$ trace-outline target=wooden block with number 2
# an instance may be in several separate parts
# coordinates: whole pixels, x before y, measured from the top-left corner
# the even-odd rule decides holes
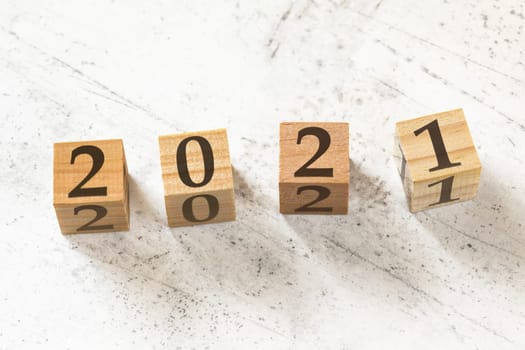
[[[326,122],[318,123],[288,122],[280,124],[280,169],[279,178],[280,212],[284,214],[347,214],[348,210],[349,164],[349,123],[336,123]]]
[[[474,198],[477,193],[481,170],[481,165],[462,110],[458,109],[447,112],[430,115],[397,123],[395,152],[397,156],[399,170],[409,203],[409,210],[413,212],[468,200]]]
[[[122,140],[101,140],[93,141],[54,143],[54,206],[61,230],[63,234],[120,231],[129,230],[129,199],[127,167]]]
[[[159,137],[160,154],[164,187],[166,209],[169,226],[174,227],[228,221],[235,219],[234,185],[226,129],[169,135]]]

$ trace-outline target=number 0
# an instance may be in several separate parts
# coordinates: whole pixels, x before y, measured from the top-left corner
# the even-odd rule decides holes
[[[178,170],[181,181],[186,185],[190,187],[200,187],[204,186],[210,182],[214,173],[214,158],[212,148],[208,140],[200,136],[193,136],[182,140],[177,149],[177,154],[176,152]],[[192,180],[189,174],[187,159],[187,144],[191,141],[197,141],[201,149],[204,162],[204,177],[201,182],[197,183]]]
[[[177,165],[181,181],[186,185],[192,187],[202,187],[208,184],[212,179],[214,172],[214,158],[212,148],[208,140],[200,136],[192,136],[182,140],[177,149]],[[187,221],[194,222],[203,222],[211,220],[217,216],[219,211],[219,204],[218,200],[215,196],[208,194],[199,194],[186,199],[183,203],[182,208],[183,216]],[[200,145],[204,163],[204,176],[201,182],[197,183],[192,180],[189,173],[187,161],[187,146],[190,141],[195,141]],[[207,217],[203,219],[197,219],[194,214],[193,205],[193,201],[198,198],[204,198],[208,204],[209,212]]]
[[[218,200],[215,196],[207,194],[199,195],[193,196],[185,200],[182,207],[183,213],[184,218],[188,221],[193,222],[203,222],[208,221],[214,219],[218,215],[219,209],[219,204]],[[209,211],[208,216],[203,219],[197,219],[194,214],[193,207],[193,201],[199,197],[205,199],[208,205]]]

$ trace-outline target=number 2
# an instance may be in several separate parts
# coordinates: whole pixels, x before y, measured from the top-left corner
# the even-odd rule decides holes
[[[100,170],[104,163],[104,154],[101,149],[95,146],[87,145],[85,146],[81,146],[77,148],[72,151],[70,164],[74,164],[77,157],[82,154],[87,154],[91,157],[93,162],[92,167],[90,171],[87,175],[68,195],[69,198],[77,197],[94,196],[107,196],[107,187],[81,188]]]
[[[302,186],[297,189],[297,195],[299,195],[303,192],[309,190],[318,192],[318,197],[312,201],[299,208],[295,209],[295,212],[332,212],[334,208],[328,207],[316,207],[312,208],[311,206],[329,197],[331,193],[329,189],[322,186],[318,186],[313,185],[309,186]]]
[[[77,229],[77,232],[89,231],[94,230],[113,230],[115,225],[106,225],[90,226],[94,223],[98,221],[107,215],[107,209],[101,206],[97,205],[83,205],[78,207],[74,208],[74,215],[77,215],[80,211],[87,210],[92,210],[96,212],[95,218],[90,221]]]
[[[92,159],[92,165],[91,169],[84,179],[68,194],[69,198],[79,197],[100,196],[107,196],[107,186],[102,187],[82,188],[93,176],[95,176],[102,167],[104,163],[104,153],[100,148],[90,145],[86,145],[76,148],[72,151],[70,164],[74,164],[77,157],[82,154],[88,154]],[[105,217],[107,214],[107,209],[99,205],[83,205],[74,208],[74,215],[78,215],[79,212],[85,210],[92,210],[96,212],[95,218],[77,229],[77,232],[82,232],[96,230],[113,230],[115,225],[106,225],[90,226],[94,223]]]
[[[303,138],[308,135],[316,136],[319,141],[318,149],[311,159],[308,161],[294,173],[294,177],[333,177],[333,168],[308,168],[327,151],[331,142],[330,134],[324,129],[317,127],[308,127],[301,129],[298,133],[297,144],[301,144]],[[305,191],[315,191],[318,193],[318,197],[312,201],[296,209],[295,212],[332,212],[334,208],[328,207],[313,207],[311,206],[329,197],[331,193],[329,189],[325,187],[316,185],[310,185],[297,188],[297,195],[299,195]]]
[[[308,168],[313,163],[325,153],[328,149],[330,145],[331,141],[329,133],[325,130],[321,128],[317,127],[306,127],[308,128],[301,129],[298,134],[297,144],[301,144],[303,137],[307,135],[312,135],[317,137],[319,141],[319,147],[317,151],[310,160],[306,162],[303,166],[296,171],[294,175],[296,177],[333,177],[333,168]]]

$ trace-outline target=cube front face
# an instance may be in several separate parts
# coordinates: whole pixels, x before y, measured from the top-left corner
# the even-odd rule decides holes
[[[462,110],[451,111],[422,117],[397,123],[396,128],[396,141],[395,150],[400,172],[409,203],[410,212],[414,212],[468,200],[476,197],[481,171],[481,165]]]
[[[165,202],[168,221],[168,225],[172,227],[187,226],[200,224],[217,223],[235,220],[234,190],[230,189],[204,192],[199,192],[177,195],[165,196]]]
[[[63,234],[108,232],[129,230],[129,190],[127,168],[122,140],[100,140],[98,141],[89,141],[58,143],[54,144],[54,205],[61,230]]]
[[[293,122],[280,124],[280,167],[279,178],[280,212],[284,214],[346,214],[348,210],[349,160],[349,123],[316,123]]]
[[[318,183],[302,183],[300,184],[279,184],[280,200],[280,213],[287,214],[340,215],[348,214],[348,184]]]
[[[174,227],[221,222],[235,220],[235,209],[233,176],[226,129],[215,130],[164,136],[159,137],[159,143],[166,209],[169,226]]]

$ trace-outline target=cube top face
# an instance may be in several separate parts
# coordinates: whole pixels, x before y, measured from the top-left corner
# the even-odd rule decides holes
[[[396,134],[406,162],[407,172],[410,176],[412,182],[422,182],[437,178],[443,178],[460,173],[481,169],[481,165],[462,110],[458,109],[450,111],[399,122],[396,125]]]
[[[103,203],[109,203],[113,202],[124,203],[126,195],[125,179],[127,172],[122,140],[116,139],[112,140],[106,140],[71,142],[54,143],[54,207],[63,207],[78,204]]]
[[[327,122],[316,123],[306,122],[285,122],[280,124],[280,162],[279,183],[317,183],[336,184],[349,182],[349,123]]]
[[[232,168],[230,159],[226,129],[215,130],[159,136],[160,155],[165,197],[176,195],[233,189],[233,183]]]

